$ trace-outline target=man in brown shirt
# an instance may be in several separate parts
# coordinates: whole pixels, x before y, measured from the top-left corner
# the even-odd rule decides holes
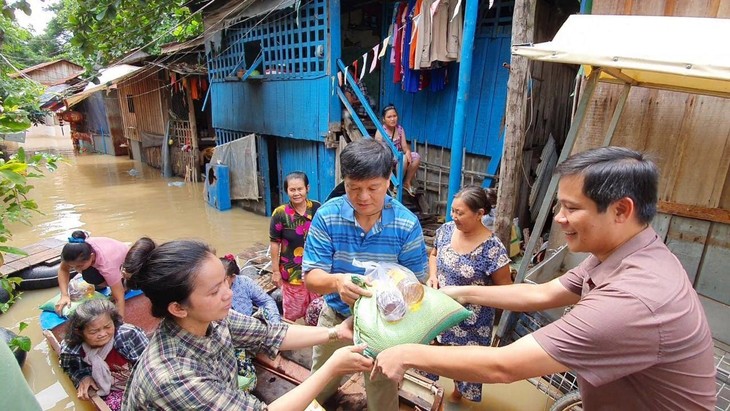
[[[460,301],[519,311],[533,311],[570,305],[574,308],[560,319],[506,347],[447,347],[403,345],[381,352],[373,369],[399,382],[406,369],[413,367],[464,381],[503,383],[573,369],[578,375],[583,405],[586,410],[713,410],[715,402],[715,375],[712,338],[703,309],[685,271],[649,225],[656,212],[658,173],[655,165],[640,153],[620,147],[605,147],[574,155],[555,170],[560,175],[558,201],[561,208],[554,218],[565,234],[570,251],[591,253],[581,265],[549,283],[537,285],[523,284],[486,287],[447,287],[442,290]]]

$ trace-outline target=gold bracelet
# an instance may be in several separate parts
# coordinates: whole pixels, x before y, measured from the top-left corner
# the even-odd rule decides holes
[[[339,336],[336,327],[331,327],[328,329],[329,337],[329,341],[335,341],[339,340]]]

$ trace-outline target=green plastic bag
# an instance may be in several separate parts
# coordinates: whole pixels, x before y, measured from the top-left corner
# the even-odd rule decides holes
[[[394,322],[389,322],[380,314],[374,297],[361,297],[356,301],[353,309],[354,317],[354,340],[356,344],[366,343],[365,355],[374,358],[383,350],[397,345],[411,343],[428,344],[444,331],[458,324],[473,314],[444,293],[422,285],[424,289],[424,296],[422,302],[410,308],[401,320]]]
[[[108,299],[108,297],[103,294],[99,292],[95,292],[90,295],[79,301],[72,302],[68,305],[64,307],[63,316],[67,317],[73,313],[79,305],[85,301],[96,299]],[[58,293],[58,294],[39,306],[42,311],[55,312],[55,306],[62,294]]]

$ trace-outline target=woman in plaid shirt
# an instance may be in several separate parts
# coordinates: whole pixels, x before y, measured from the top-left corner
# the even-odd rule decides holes
[[[334,340],[352,340],[352,323],[348,322],[336,327],[329,328],[281,324],[266,324],[231,310],[231,292],[222,263],[205,243],[188,240],[173,241],[157,246],[150,238],[141,238],[130,250],[124,265],[131,288],[140,288],[152,302],[152,315],[163,319],[138,362],[127,386],[123,403],[123,410],[214,410],[225,409],[248,410],[304,410],[331,379],[346,374],[370,370],[373,362],[361,354],[365,346],[348,346],[337,351],[325,365],[297,387],[268,406],[252,395],[238,389],[234,346],[243,348],[253,353],[262,352],[274,357],[280,350],[291,350],[304,348]]]

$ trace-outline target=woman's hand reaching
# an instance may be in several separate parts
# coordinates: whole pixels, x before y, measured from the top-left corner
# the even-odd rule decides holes
[[[361,344],[359,345],[342,347],[336,350],[327,362],[332,364],[333,370],[336,374],[341,375],[350,374],[360,372],[367,372],[371,371],[374,363],[373,360],[363,355],[364,349],[368,346],[365,344]]]

